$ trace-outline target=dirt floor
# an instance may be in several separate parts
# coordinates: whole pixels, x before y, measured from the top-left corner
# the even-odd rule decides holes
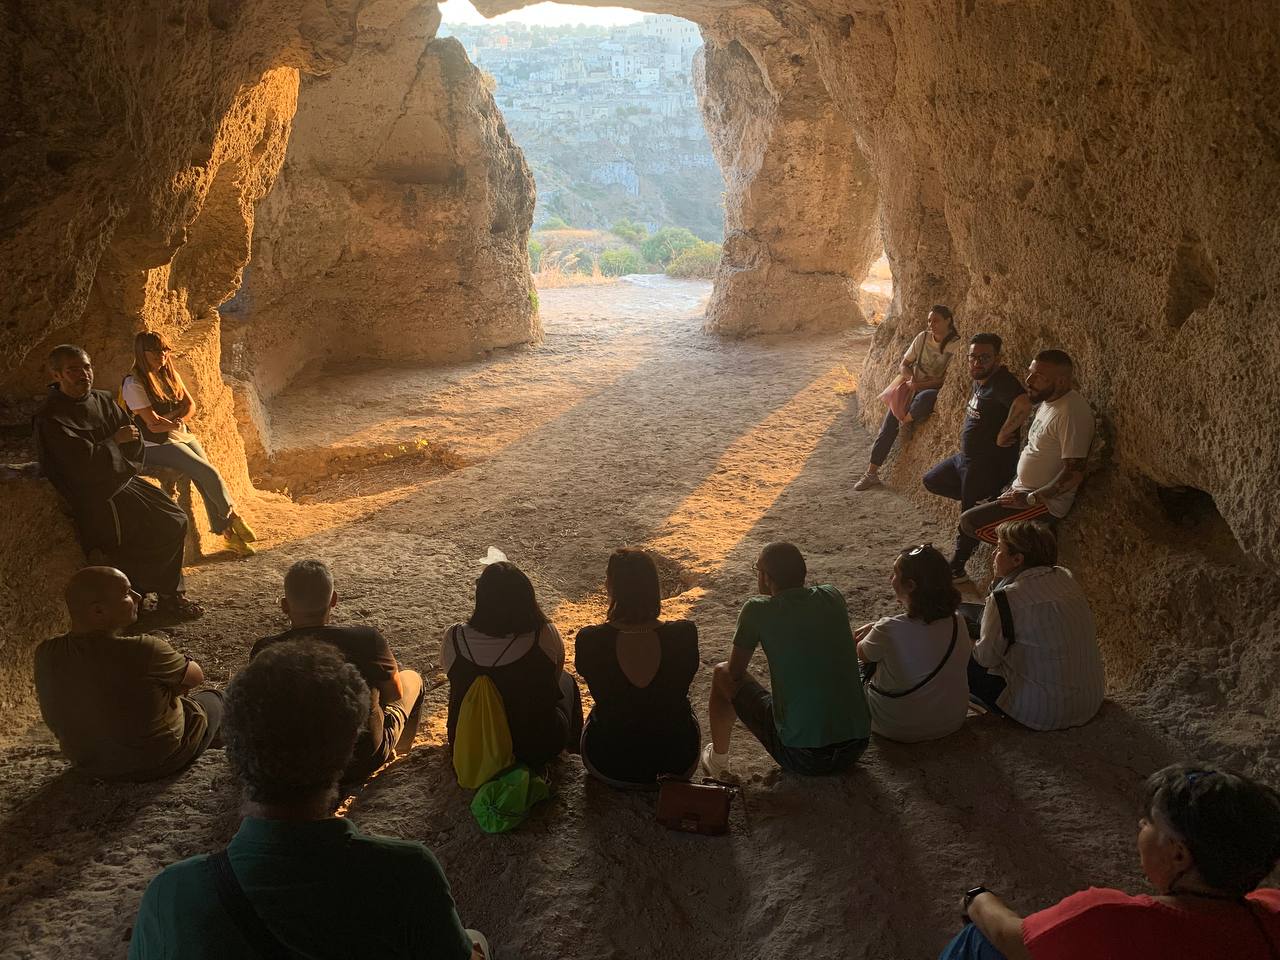
[[[486,931],[501,958],[790,957],[930,958],[954,932],[960,892],[980,881],[1029,911],[1091,883],[1142,889],[1135,850],[1135,790],[1142,776],[1177,756],[1134,704],[1117,695],[1085,729],[1042,735],[981,716],[942,742],[908,746],[876,741],[854,773],[832,780],[802,780],[779,772],[740,728],[731,755],[746,784],[729,837],[701,838],[671,833],[654,823],[652,796],[617,793],[586,779],[576,756],[554,764],[555,795],[515,834],[488,837],[475,825],[442,745],[446,691],[438,666],[441,631],[468,613],[479,558],[496,545],[527,570],[564,637],[601,618],[604,563],[614,546],[641,543],[661,555],[670,616],[689,616],[699,626],[703,665],[692,694],[703,716],[711,665],[725,656],[738,607],[755,587],[750,563],[765,541],[790,538],[807,553],[812,579],[844,590],[855,624],[893,610],[888,568],[901,546],[951,537],[890,491],[852,492],[870,442],[855,418],[855,381],[871,328],[825,338],[725,341],[700,332],[706,284],[639,277],[615,284],[543,292],[544,343],[453,368],[350,371],[285,394],[273,409],[273,472],[291,482],[299,503],[269,493],[246,510],[263,535],[260,555],[243,562],[219,556],[190,571],[190,590],[212,608],[202,621],[173,629],[171,639],[221,685],[244,664],[252,640],[283,625],[276,603],[282,571],[302,556],[325,557],[337,574],[341,619],[373,622],[386,633],[403,664],[422,670],[431,688],[418,749],[370,782],[349,813],[367,831],[422,840],[440,857],[466,924]],[[123,957],[137,903],[148,880],[166,863],[221,846],[235,831],[237,796],[222,755],[214,750],[178,779],[143,786],[105,785],[67,771],[47,730],[38,725],[0,752],[0,956]]]

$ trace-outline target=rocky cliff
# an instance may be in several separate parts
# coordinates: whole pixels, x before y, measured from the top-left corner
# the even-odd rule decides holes
[[[527,265],[527,240],[534,202],[534,182],[478,72],[455,39],[432,40],[440,16],[430,4],[407,10],[383,4],[361,14],[353,55],[342,68],[303,81],[284,167],[272,192],[258,205],[251,266],[239,296],[224,308],[224,369],[249,396],[242,398],[242,425],[269,449],[269,429],[247,412],[262,408],[300,369],[332,362],[446,360],[473,357],[489,349],[530,341],[540,335]]]

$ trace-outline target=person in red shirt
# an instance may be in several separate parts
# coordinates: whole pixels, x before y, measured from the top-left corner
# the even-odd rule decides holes
[[[1022,918],[983,886],[966,892],[962,908],[968,923],[943,951],[939,960],[1104,960],[1280,960],[1280,889],[1258,889],[1280,860],[1280,795],[1270,787],[1235,774],[1208,766],[1172,765],[1152,774],[1145,783],[1137,845],[1143,871],[1158,894],[1131,896],[1114,889],[1090,888],[1067,897],[1055,906]]]

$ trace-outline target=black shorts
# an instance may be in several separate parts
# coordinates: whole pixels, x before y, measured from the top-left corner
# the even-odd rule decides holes
[[[732,702],[738,717],[764,747],[777,764],[784,769],[801,775],[816,776],[840,773],[852,766],[862,754],[868,743],[866,737],[820,747],[792,747],[783,743],[775,723],[772,693],[748,675],[740,684]]]

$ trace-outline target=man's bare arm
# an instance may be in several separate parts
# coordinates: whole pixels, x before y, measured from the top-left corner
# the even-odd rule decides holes
[[[1084,479],[1086,459],[1082,458],[1071,458],[1063,460],[1063,466],[1059,473],[1049,484],[1035,491],[1037,502],[1041,502],[1070,492],[1076,489]]]
[[[190,690],[202,684],[205,680],[205,676],[202,669],[198,663],[193,660],[189,660],[187,665],[186,670],[179,682],[179,686],[182,691]]]
[[[998,434],[997,444],[1001,446],[1010,446],[1016,441],[1018,433],[1030,414],[1033,406],[1028,396],[1024,393],[1019,395],[1011,402],[1009,413]]]
[[[729,675],[735,682],[739,682],[745,678],[750,660],[754,651],[733,646],[728,663]]]

